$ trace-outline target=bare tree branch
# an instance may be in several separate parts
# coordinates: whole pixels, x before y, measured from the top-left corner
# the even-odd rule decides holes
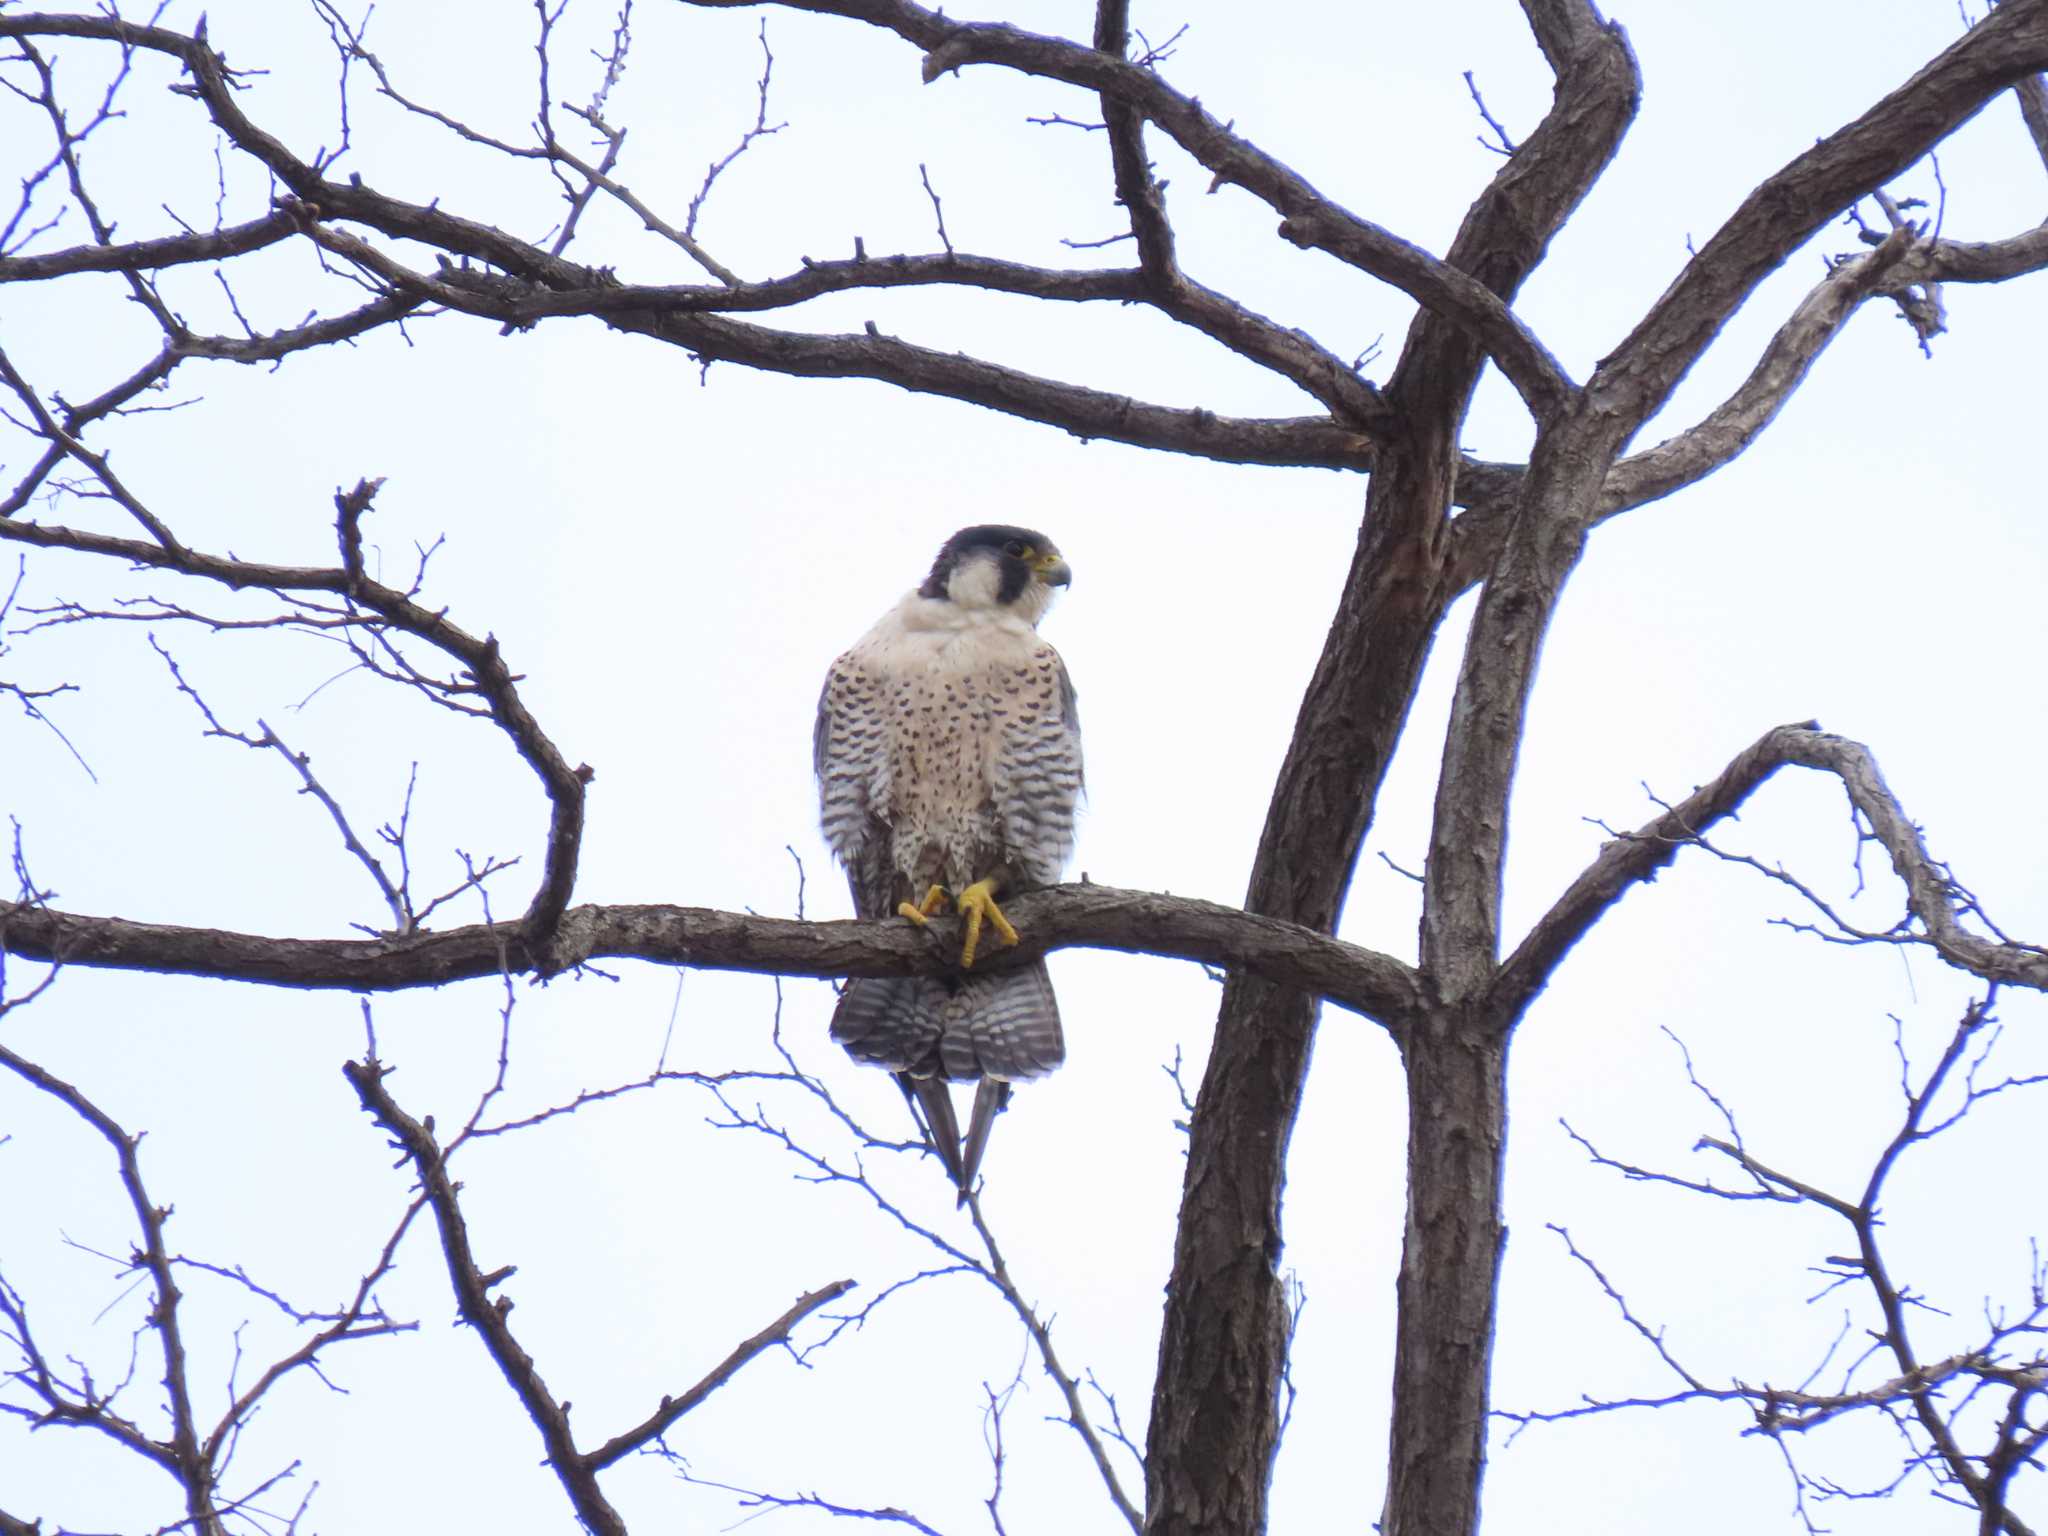
[[[140,1136],[131,1135],[74,1086],[0,1044],[0,1064],[72,1111],[112,1147],[141,1240],[132,1262],[149,1276],[153,1292],[148,1324],[159,1340],[171,1430],[167,1443],[150,1440],[137,1429],[102,1413],[91,1401],[73,1405],[69,1416],[98,1427],[172,1472],[181,1485],[187,1518],[198,1536],[227,1536],[216,1499],[218,1468],[210,1446],[202,1446],[188,1374],[187,1351],[179,1304],[182,1299],[163,1232],[170,1210],[153,1203],[144,1185],[139,1158]],[[51,1400],[53,1410],[65,1406]]]
[[[2048,5],[2039,0],[2005,0],[1991,15],[1851,124],[1831,135],[1759,185],[1704,245],[1640,323],[1599,368],[1588,388],[1632,430],[1656,411],[1754,287],[1833,216],[1913,164],[2003,90],[2048,68]]]
[[[1239,970],[1226,981],[1216,1036],[1195,1112],[1148,1446],[1148,1516],[1162,1533],[1198,1532],[1223,1509],[1224,1524],[1259,1524],[1276,1447],[1289,1324],[1287,1285],[1277,1266],[1287,1137],[1299,1104],[1316,1024],[1316,999]],[[1488,351],[1457,318],[1425,308],[1412,325],[1387,391],[1408,430],[1380,443],[1354,560],[1275,786],[1248,890],[1247,908],[1332,931],[1436,630],[1453,595],[1441,581],[1443,523],[1460,477],[1459,433]],[[1498,1244],[1481,1217],[1409,1222],[1410,1237],[1439,1245],[1407,1254],[1402,1269],[1385,1530],[1398,1536],[1471,1529],[1484,1450],[1484,1369],[1470,1369],[1469,1340],[1487,1336]],[[1635,107],[1636,72],[1618,33],[1590,27],[1588,6],[1544,13],[1545,26],[1568,54],[1551,112],[1468,213],[1452,246],[1452,262],[1480,273],[1487,289],[1509,302],[1612,155]],[[1442,1022],[1402,1036],[1411,1102],[1433,1107],[1410,1117],[1410,1211],[1497,1206],[1504,1055]],[[1259,1213],[1256,1246],[1245,1235],[1250,1212]]]
[[[419,316],[507,328],[579,316],[714,361],[806,377],[868,378],[1063,429],[1223,461],[1369,470],[1354,560],[1275,787],[1243,910],[1087,885],[1017,895],[1025,943],[988,959],[993,970],[1079,944],[1176,956],[1228,971],[1188,1160],[1155,1387],[1144,1510],[1108,1461],[1112,1441],[1135,1451],[1110,1405],[1106,1436],[984,1227],[985,1262],[876,1193],[877,1207],[950,1261],[876,1293],[831,1338],[913,1284],[961,1271],[990,1279],[1027,1330],[1121,1516],[1156,1536],[1264,1529],[1299,1297],[1283,1269],[1280,1191],[1316,1027],[1326,998],[1388,1028],[1400,1051],[1411,1113],[1386,1496],[1387,1536],[1467,1536],[1477,1527],[1502,1229],[1509,1035],[1570,948],[1630,890],[1690,845],[1754,867],[1821,911],[1836,941],[1925,944],[1972,973],[2048,990],[2048,951],[2007,939],[1939,862],[1890,794],[1868,752],[1810,726],[1780,727],[1639,831],[1612,840],[1503,963],[1500,920],[1509,808],[1536,657],[1589,532],[1603,518],[1670,493],[1741,454],[1806,377],[1846,320],[1872,297],[1893,299],[1925,341],[1940,322],[1937,288],[2048,268],[2048,227],[1965,245],[1908,218],[1887,183],[2007,86],[2048,163],[2048,0],[2004,0],[1924,71],[1765,182],[1679,274],[1623,345],[1582,386],[1516,314],[1527,277],[1606,167],[1634,117],[1642,83],[1625,37],[1588,0],[1521,0],[1555,85],[1542,122],[1506,152],[1441,258],[1334,201],[1167,80],[1123,0],[1098,0],[1088,42],[962,21],[910,0],[793,0],[787,8],[853,18],[921,50],[925,79],[984,62],[1088,93],[1130,242],[1128,266],[1053,268],[957,248],[934,182],[925,176],[941,251],[811,260],[758,281],[717,261],[697,237],[699,215],[738,154],[772,131],[763,48],[751,128],[709,166],[686,213],[629,184],[626,129],[606,119],[631,41],[629,0],[590,55],[588,105],[569,106],[559,0],[536,0],[529,121],[489,132],[407,93],[330,0],[313,0],[340,64],[339,137],[306,157],[251,116],[264,99],[206,38],[102,10],[49,17],[0,6],[9,110],[27,110],[37,142],[11,213],[0,208],[0,283],[116,275],[155,352],[77,406],[0,355],[0,416],[26,446],[0,504],[0,538],[274,596],[275,607],[214,618],[174,591],[29,609],[34,628],[104,620],[292,631],[345,645],[357,666],[458,713],[487,716],[534,772],[550,805],[546,856],[519,922],[442,931],[422,922],[448,895],[416,908],[406,845],[409,811],[382,835],[396,872],[270,727],[219,733],[290,759],[371,876],[394,930],[361,939],[276,937],[55,910],[16,857],[21,899],[0,905],[0,957],[362,992],[497,975],[505,989],[496,1074],[451,1141],[391,1101],[370,1028],[370,1048],[348,1073],[419,1175],[463,1312],[541,1433],[563,1489],[592,1529],[622,1530],[597,1475],[636,1449],[681,1464],[663,1440],[680,1416],[846,1287],[802,1298],[683,1395],[590,1452],[505,1322],[504,1273],[477,1269],[447,1159],[468,1138],[508,1133],[677,1079],[717,1093],[733,1124],[809,1157],[806,1178],[868,1185],[860,1156],[908,1160],[918,1145],[858,1136],[853,1172],[805,1152],[789,1130],[736,1102],[766,1078],[818,1088],[783,1052],[788,1073],[693,1073],[661,1063],[645,1082],[590,1090],[531,1114],[505,1109],[515,974],[543,977],[615,957],[794,976],[942,975],[953,967],[954,924],[809,923],[679,906],[574,906],[588,767],[570,767],[486,634],[410,588],[371,579],[362,524],[378,484],[336,495],[334,566],[284,566],[185,546],[124,458],[112,422],[191,359],[271,363]],[[1988,1047],[1959,1033],[1931,1079],[1916,1089],[1900,1048],[1909,1115],[1859,1200],[1758,1160],[1710,1094],[1729,1134],[1702,1145],[1729,1157],[1755,1189],[1655,1174],[1593,1154],[1627,1176],[1725,1197],[1812,1201],[1859,1226],[1857,1259],[1828,1259],[1830,1289],[1868,1278],[1887,1320],[1877,1347],[1850,1367],[1840,1391],[1721,1385],[1682,1366],[1619,1290],[1583,1261],[1685,1387],[1660,1401],[1742,1400],[1783,1450],[1788,1434],[1874,1407],[1911,1445],[1939,1495],[1972,1504],[1985,1530],[2021,1531],[2005,1494],[2019,1470],[2039,1464],[2042,1381],[1999,1324],[1985,1349],[1922,1363],[1906,1336],[1916,1296],[1880,1273],[1875,1197],[1907,1146],[1945,1130],[1988,1093]],[[791,327],[790,311],[847,294],[966,289],[1067,304],[1141,304],[1302,390],[1316,410],[1262,419],[1166,406],[887,334],[874,320],[848,335]],[[1188,274],[1147,131],[1271,209],[1282,236],[1393,286],[1419,305],[1384,391],[1342,353]],[[1451,712],[1425,872],[1419,966],[1333,939],[1359,851],[1447,610],[1481,587]],[[1815,767],[1844,781],[1860,834],[1890,854],[1906,892],[1904,919],[1881,931],[1850,927],[1811,886],[1704,833],[1782,765]],[[138,60],[218,130],[212,231],[131,240],[87,181]],[[1747,379],[1691,430],[1624,459],[1623,450],[1736,311],[1826,221],[1871,196],[1870,249],[1832,264],[1780,327]],[[467,182],[422,206],[337,170],[364,121],[351,111],[367,78],[433,139],[543,181],[550,230],[529,240],[507,204],[465,204]],[[389,1265],[405,1221],[352,1301],[242,1391],[203,1443],[153,1439],[60,1370],[27,1377],[27,1403],[167,1467],[191,1494],[193,1466],[217,1479],[257,1398],[286,1373],[313,1364],[313,1350],[386,1329],[369,1287]],[[354,308],[316,303],[280,329],[226,270],[164,276],[294,246]],[[638,222],[711,279],[642,284],[565,255],[596,244],[594,208]],[[1475,461],[1460,451],[1475,389],[1494,365],[1536,425],[1527,466]],[[1988,1455],[1965,1456],[1930,1404],[1974,1401],[2000,1421]],[[748,1510],[801,1509],[931,1529],[904,1510],[743,1491]],[[226,297],[226,335],[200,335],[166,296],[212,278]],[[286,1304],[238,1270],[163,1252],[164,1293],[180,1265]],[[230,187],[269,182],[261,216],[229,223]],[[1001,1528],[1002,1398],[985,1384]],[[0,1283],[0,1325],[29,1337],[26,1306]],[[466,894],[513,861],[464,857]],[[254,1521],[248,1501],[214,1498],[206,1513]],[[36,251],[81,216],[91,240]],[[74,54],[105,62],[81,94]]]
[[[1597,521],[1664,498],[1733,462],[1775,418],[1780,408],[1805,381],[1814,363],[1866,300],[1910,283],[1935,281],[1996,282],[2048,268],[2048,224],[2003,241],[1982,244],[1918,239],[1902,230],[1880,248],[1835,264],[1776,332],[1752,372],[1731,396],[1693,427],[1649,449],[1621,458],[1609,472],[1598,499]],[[1473,507],[1450,525],[1449,580],[1461,591],[1483,579],[1497,559],[1526,472],[1514,467],[1468,463],[1460,473],[1459,499]]]
[[[758,1354],[787,1342],[794,1327],[822,1306],[854,1288],[853,1280],[840,1280],[800,1296],[779,1318],[734,1348],[723,1361],[697,1383],[675,1398],[664,1395],[657,1410],[639,1425],[616,1436],[583,1455],[583,1463],[594,1473],[658,1438],[723,1385]]]
[[[693,967],[821,977],[944,974],[957,963],[958,920],[938,917],[924,930],[902,922],[799,921],[675,906],[578,906],[567,911],[545,948],[537,949],[520,931],[486,924],[368,939],[295,939],[73,914],[31,904],[0,901],[0,939],[10,954],[86,967],[157,971],[292,987],[363,991],[399,990],[495,975],[501,948],[515,973],[550,974],[592,961],[631,958]],[[1057,948],[1084,947],[1163,955],[1267,973],[1397,1029],[1420,1003],[1412,971],[1391,958],[1296,925],[1201,901],[1089,884],[1060,886],[1014,899],[1020,942],[977,962],[992,971],[1022,965]]]
[[[1053,1346],[1050,1327],[1018,1290],[993,1235],[983,1217],[979,1196],[970,1192],[966,1201],[971,1219],[989,1257],[984,1274],[1001,1293],[1025,1325],[1046,1370],[1060,1390],[1067,1406],[1067,1422],[1084,1442],[1112,1504],[1137,1536],[1143,1536],[1144,1516],[1129,1500],[1109,1459],[1107,1447],[1082,1406],[1079,1381],[1061,1365]]]
[[[591,1530],[624,1536],[626,1525],[599,1487],[596,1474],[639,1447],[651,1443],[762,1352],[786,1341],[792,1328],[820,1306],[852,1288],[853,1281],[839,1281],[805,1294],[773,1323],[735,1348],[722,1363],[678,1398],[664,1398],[654,1415],[591,1451],[578,1451],[569,1422],[568,1407],[549,1391],[533,1359],[510,1331],[510,1299],[490,1294],[510,1270],[484,1273],[475,1262],[458,1199],[459,1187],[447,1171],[446,1150],[436,1141],[430,1124],[416,1120],[397,1105],[384,1084],[390,1070],[373,1059],[346,1063],[343,1070],[365,1108],[392,1137],[418,1173],[425,1203],[433,1211],[460,1315],[477,1333],[542,1438],[550,1464],[580,1518]]]
[[[1868,749],[1809,723],[1776,727],[1735,757],[1715,779],[1632,833],[1614,839],[1533,926],[1494,978],[1490,1000],[1502,1017],[1517,1017],[1571,948],[1630,887],[1651,878],[1717,822],[1734,814],[1751,794],[1782,767],[1797,764],[1835,775],[1885,851],[1906,889],[1909,911],[1930,945],[1951,965],[1987,980],[2048,990],[2048,952],[2034,946],[1988,940],[1961,927],[1954,881],[1928,853],[1917,828],[1889,792]]]
[[[224,260],[279,243],[297,232],[298,222],[282,209],[237,225],[210,232],[184,234],[124,244],[95,244],[36,254],[0,256],[0,283],[41,280],[81,272],[152,271],[180,264]]]
[[[1548,419],[1572,387],[1555,359],[1484,283],[1329,200],[1302,176],[1231,131],[1198,103],[1167,86],[1156,73],[1109,52],[999,23],[958,23],[906,0],[790,0],[790,8],[848,17],[895,32],[925,51],[924,75],[927,82],[968,64],[991,63],[1094,91],[1157,125],[1214,175],[1212,186],[1239,184],[1284,216],[1279,232],[1296,244],[1323,250],[1404,291],[1478,336],[1539,419]],[[738,0],[692,0],[699,4],[724,5]]]
[[[423,1195],[436,1220],[452,1288],[463,1320],[475,1329],[512,1391],[540,1434],[552,1469],[583,1523],[601,1536],[626,1536],[626,1524],[599,1488],[593,1471],[576,1447],[566,1408],[548,1389],[533,1360],[514,1337],[508,1323],[509,1299],[490,1297],[491,1282],[474,1260],[454,1183],[433,1132],[398,1106],[383,1084],[388,1070],[373,1059],[345,1063],[344,1072],[365,1108],[388,1133],[418,1174]]]
[[[2031,1529],[2008,1505],[2010,1479],[2039,1446],[2039,1431],[2026,1423],[2024,1406],[2048,1387],[2048,1357],[2040,1349],[2048,1307],[2037,1259],[2028,1306],[2015,1320],[1994,1316],[1988,1303],[1982,1341],[1938,1360],[1923,1360],[1915,1344],[1914,1315],[1932,1310],[1929,1301],[1892,1275],[1880,1239],[1887,1230],[1881,1203],[1887,1180],[1909,1149],[1954,1130],[1980,1102],[1999,1093],[2048,1083],[2048,1074],[1980,1083],[1977,1077],[1998,1037],[1990,1032],[1995,985],[1989,995],[1966,1008],[1935,1064],[1916,1085],[1901,1041],[1898,1045],[1905,1112],[1900,1127],[1876,1154],[1860,1194],[1844,1198],[1765,1163],[1748,1150],[1726,1103],[1698,1082],[1687,1054],[1687,1076],[1716,1107],[1732,1139],[1704,1136],[1697,1145],[1732,1160],[1774,1198],[1813,1203],[1850,1225],[1857,1251],[1828,1258],[1820,1272],[1831,1277],[1821,1296],[1853,1283],[1867,1291],[1881,1326],[1867,1330],[1874,1343],[1848,1367],[1836,1392],[1811,1390],[1841,1344],[1842,1334],[1799,1387],[1753,1385],[1738,1379],[1715,1387],[1676,1357],[1659,1330],[1642,1322],[1615,1284],[1556,1226],[1572,1255],[1590,1272],[1629,1326],[1647,1341],[1684,1388],[1662,1396],[1613,1398],[1588,1394],[1573,1408],[1499,1414],[1518,1428],[1632,1408],[1658,1408],[1698,1400],[1742,1402],[1754,1416],[1753,1432],[1779,1441],[1803,1512],[1807,1498],[1861,1496],[1802,1471],[1785,1441],[1853,1413],[1875,1411],[1889,1418],[1910,1449],[1898,1476],[1875,1492],[1884,1497],[1916,1473],[1932,1478],[1939,1496],[1977,1511],[1983,1535],[2031,1536]],[[1579,1138],[1596,1160],[1628,1176],[1727,1200],[1755,1198],[1750,1193],[1638,1168],[1600,1155]],[[1983,1433],[1985,1418],[1966,1413],[1980,1394],[2006,1392],[2006,1410],[1995,1419],[1989,1454],[1965,1448],[1965,1436]],[[1934,1107],[1963,1066],[1960,1101],[1944,1115]],[[1871,1381],[1864,1368],[1874,1361],[1887,1363],[1892,1375]]]
[[[551,806],[545,871],[523,921],[535,941],[543,943],[569,902],[583,826],[585,786],[592,775],[588,767],[572,767],[527,708],[494,637],[477,638],[450,621],[444,611],[426,608],[410,594],[369,578],[362,564],[361,525],[382,482],[365,481],[335,498],[341,564],[333,568],[277,567],[203,554],[180,546],[165,527],[155,543],[0,517],[0,537],[30,544],[129,558],[138,565],[214,581],[233,589],[337,593],[384,625],[419,638],[462,664],[467,681],[437,685],[431,692],[476,694],[542,783]]]

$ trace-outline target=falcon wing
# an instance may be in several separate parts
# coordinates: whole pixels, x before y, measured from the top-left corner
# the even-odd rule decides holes
[[[819,783],[821,825],[826,841],[847,871],[856,914],[869,919],[893,914],[902,897],[897,890],[899,881],[891,865],[891,830],[882,813],[888,802],[889,761],[887,728],[875,684],[850,653],[833,663],[820,697],[813,738],[814,769]]]
[[[1051,645],[1040,644],[1018,674],[1013,704],[994,769],[994,796],[1003,846],[988,863],[1004,863],[1015,870],[1027,886],[1051,885],[1058,882],[1074,843],[1075,807],[1085,784],[1075,691],[1062,660]]]

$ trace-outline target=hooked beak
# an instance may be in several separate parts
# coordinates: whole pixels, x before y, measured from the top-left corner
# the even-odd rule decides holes
[[[1072,575],[1071,570],[1065,560],[1056,555],[1042,556],[1035,566],[1042,582],[1048,586],[1066,586],[1071,583]]]

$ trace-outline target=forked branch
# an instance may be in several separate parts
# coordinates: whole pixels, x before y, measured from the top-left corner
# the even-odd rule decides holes
[[[1904,888],[1914,941],[1927,944],[1952,966],[1988,981],[2048,991],[2048,952],[2037,946],[1983,937],[1962,924],[1968,905],[1945,868],[1929,854],[1918,829],[1885,784],[1870,750],[1859,743],[1824,732],[1813,722],[1777,727],[1735,757],[1714,779],[1633,832],[1612,839],[1534,925],[1502,967],[1489,996],[1490,1016],[1509,1023],[1516,1019],[1573,946],[1623,894],[1669,864],[1684,847],[1697,846],[1710,827],[1734,813],[1770,776],[1789,764],[1812,768],[1840,779],[1853,807],[1885,850]]]
[[[760,1354],[787,1341],[792,1330],[821,1306],[852,1288],[853,1281],[838,1281],[803,1295],[770,1325],[741,1343],[700,1381],[676,1397],[665,1396],[647,1419],[587,1452],[578,1449],[566,1405],[550,1392],[534,1361],[510,1328],[511,1301],[503,1294],[491,1294],[511,1272],[508,1268],[485,1273],[475,1261],[459,1200],[460,1185],[449,1174],[446,1152],[428,1124],[414,1118],[397,1104],[386,1087],[387,1069],[373,1058],[345,1063],[343,1071],[367,1112],[386,1130],[417,1174],[425,1203],[433,1213],[459,1313],[478,1335],[542,1439],[550,1466],[584,1525],[604,1536],[626,1536],[627,1525],[599,1486],[598,1473],[631,1452],[653,1442]]]

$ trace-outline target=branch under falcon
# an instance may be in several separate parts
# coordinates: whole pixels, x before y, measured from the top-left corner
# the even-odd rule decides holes
[[[898,914],[923,924],[951,894],[967,925],[958,976],[854,980],[847,985],[834,1012],[830,1033],[858,1060],[893,1070],[930,1143],[965,1200],[995,1116],[1007,1103],[1010,1082],[1050,1073],[1065,1057],[1057,1005],[1044,961],[995,975],[969,975],[986,926],[1003,942],[1016,942],[997,897],[1057,882],[1071,850],[1083,765],[1073,687],[1058,653],[1035,633],[1057,587],[1070,581],[1068,565],[1045,535],[1013,526],[975,526],[947,539],[923,584],[888,611],[831,669],[820,701],[814,743],[824,836],[847,871],[857,915],[870,920]],[[961,1141],[949,1082],[978,1082],[968,1135]]]

